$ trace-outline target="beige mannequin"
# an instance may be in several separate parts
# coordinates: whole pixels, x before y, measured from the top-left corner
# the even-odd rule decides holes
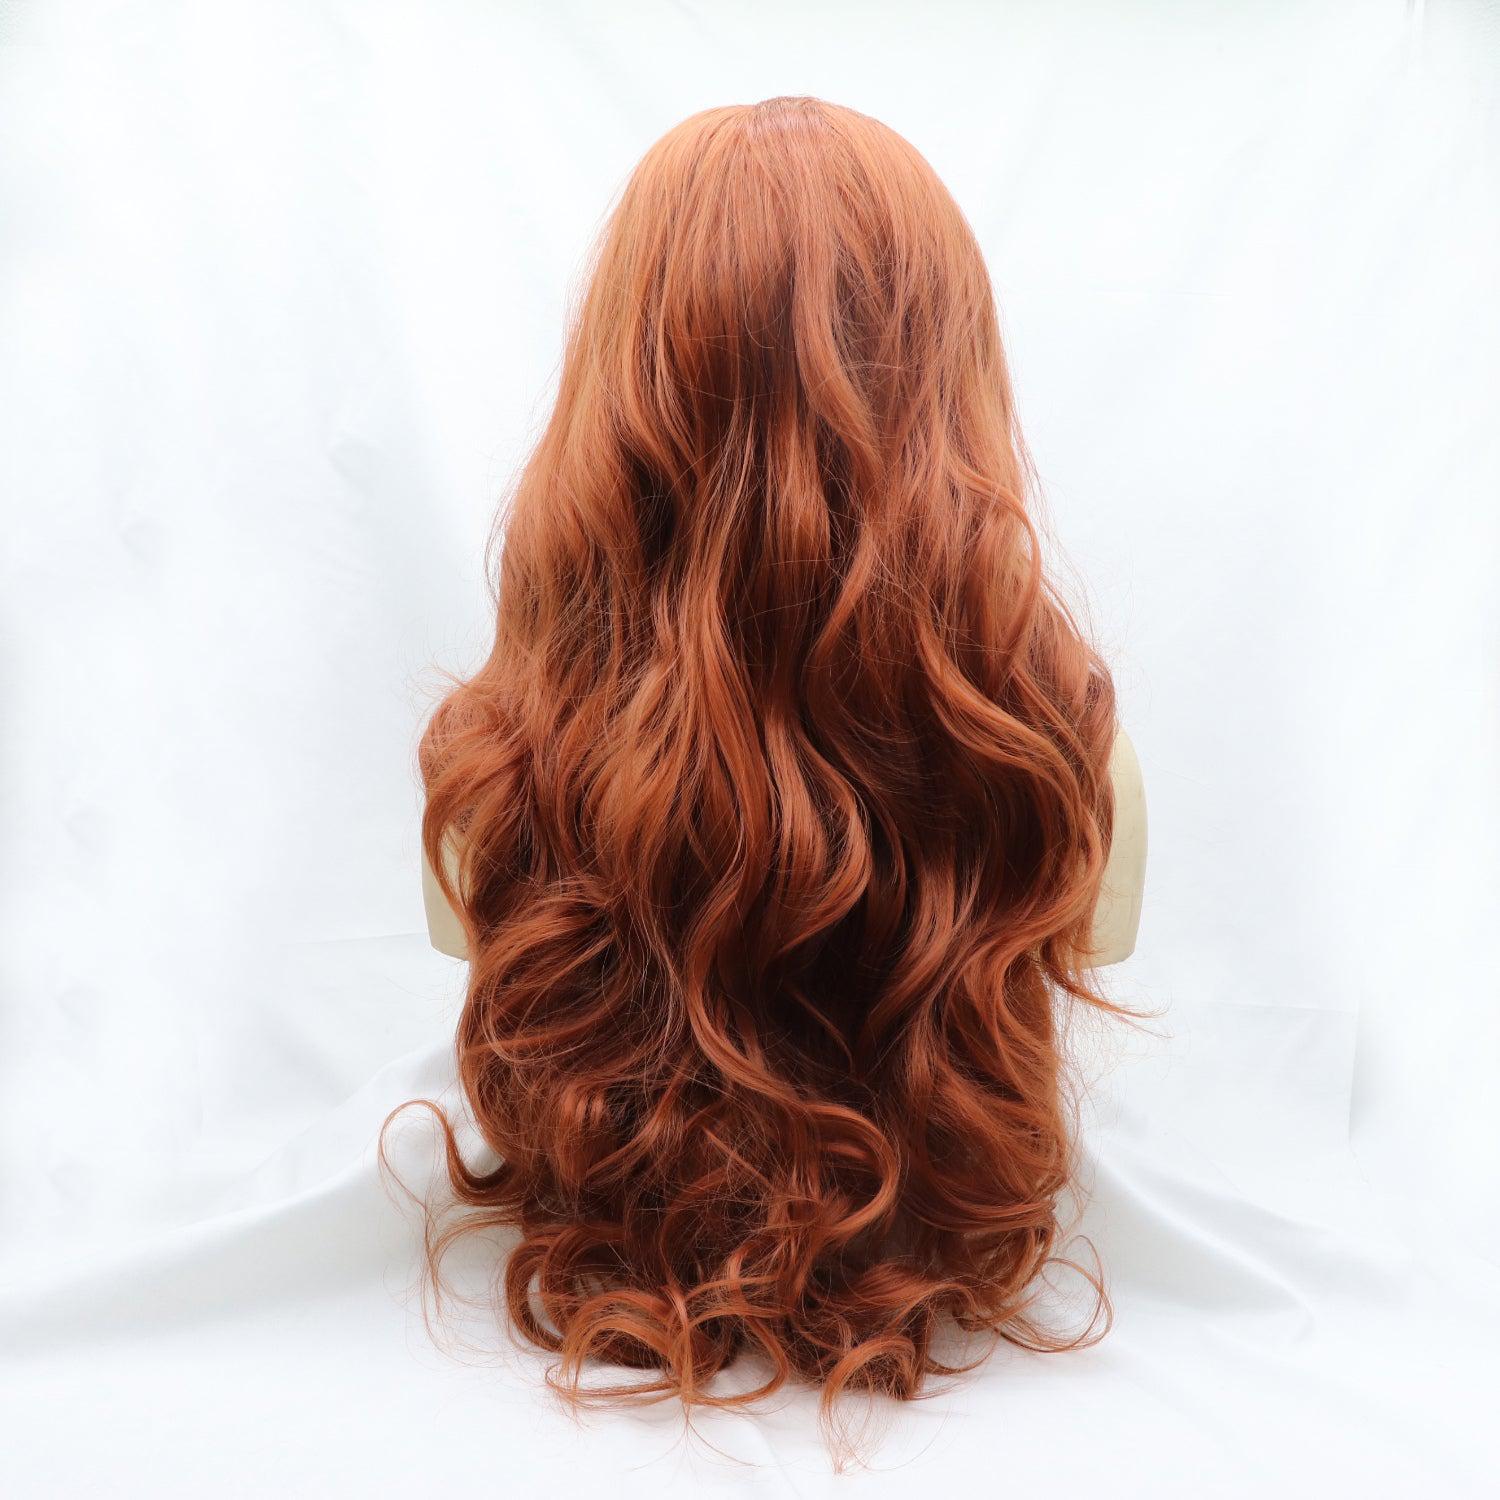
[[[1094,921],[1094,944],[1098,952],[1092,967],[1100,967],[1126,959],[1134,950],[1142,906],[1147,844],[1146,813],[1142,773],[1133,745],[1122,728],[1117,731],[1110,763],[1116,803],[1114,832]],[[463,926],[444,898],[424,851],[422,865],[424,902],[431,944],[436,950],[456,958],[467,958]],[[450,844],[449,871],[452,876],[454,868]]]

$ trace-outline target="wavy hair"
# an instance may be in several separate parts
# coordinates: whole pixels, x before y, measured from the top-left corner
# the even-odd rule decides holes
[[[844,1389],[916,1398],[927,1376],[973,1369],[938,1357],[944,1322],[1040,1350],[1077,1346],[1109,1326],[1103,1281],[1089,1272],[1096,1312],[1083,1334],[1053,1333],[1035,1313],[1041,1271],[1059,1257],[1058,1195],[1075,1184],[1060,1012],[1068,999],[1123,1014],[1090,980],[1090,929],[1113,827],[1114,684],[1048,576],[988,272],[965,216],[919,151],[876,119],[811,97],[786,97],[694,114],[645,154],[606,220],[570,323],[555,406],[516,482],[499,552],[494,649],[434,709],[420,743],[424,850],[464,928],[471,967],[455,1044],[462,1095],[495,1165],[469,1165],[441,1109],[448,1179],[464,1218],[426,1241],[431,1272],[452,1237],[481,1226],[514,1227],[500,1310],[528,1341],[560,1356],[546,1378],[564,1397],[740,1405],[796,1380],[821,1388],[824,1421]],[[765,1379],[743,1394],[716,1394],[714,1377],[743,1353],[762,1358]],[[585,1384],[590,1361],[646,1373],[623,1383]]]

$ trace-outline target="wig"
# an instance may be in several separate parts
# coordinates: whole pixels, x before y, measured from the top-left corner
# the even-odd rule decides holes
[[[1114,684],[1050,578],[988,274],[970,225],[925,158],[886,125],[811,97],[699,112],[672,129],[639,161],[602,228],[568,330],[555,407],[518,476],[499,539],[494,648],[433,710],[420,744],[426,854],[465,931],[470,965],[455,1051],[465,1104],[495,1164],[467,1162],[442,1111],[447,1173],[463,1219],[427,1243],[431,1270],[451,1237],[483,1225],[516,1231],[498,1276],[506,1318],[527,1341],[559,1355],[547,1379],[565,1397],[739,1405],[796,1381],[819,1388],[824,1419],[843,1389],[915,1398],[929,1375],[970,1369],[938,1355],[944,1325],[1042,1350],[1076,1346],[1109,1324],[1102,1279],[1091,1276],[1095,1315],[1083,1335],[1051,1331],[1035,1309],[1040,1275],[1060,1250],[1059,1196],[1075,1182],[1062,1013],[1071,1001],[1119,1012],[1091,978],[1089,938],[1113,826]],[[724,1395],[714,1377],[743,1354],[761,1360],[753,1388]],[[626,1379],[586,1382],[601,1362]]]

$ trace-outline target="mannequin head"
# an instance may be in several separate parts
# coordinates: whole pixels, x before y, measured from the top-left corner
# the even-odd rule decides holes
[[[424,841],[436,871],[447,839],[461,852],[446,892],[465,924],[471,967],[457,1046],[465,1097],[494,1164],[447,1163],[464,1218],[435,1243],[485,1223],[519,1228],[504,1280],[507,1316],[532,1341],[559,1354],[554,1383],[573,1398],[749,1402],[794,1378],[820,1387],[827,1416],[843,1388],[916,1396],[927,1374],[957,1370],[936,1352],[945,1325],[1054,1349],[1094,1336],[1048,1329],[1033,1308],[1036,1277],[1058,1247],[1057,1199],[1072,1173],[1058,1012],[1069,1000],[1114,1009],[1093,987],[1085,948],[1112,827],[1113,684],[1046,577],[989,277],[965,217],[919,152],[877,120],[812,98],[706,110],[668,131],[637,166],[605,226],[569,330],[555,408],[503,514],[493,652],[434,712],[423,739]],[[756,1359],[765,1383],[740,1398],[716,1393],[712,1378],[741,1353]],[[642,1372],[639,1380],[579,1386],[586,1365],[598,1360]]]

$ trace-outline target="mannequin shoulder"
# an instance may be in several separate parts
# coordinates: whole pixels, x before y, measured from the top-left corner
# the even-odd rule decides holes
[[[1121,725],[1117,730],[1109,764],[1115,804],[1112,836],[1094,919],[1093,934],[1095,967],[1122,961],[1134,952],[1144,895],[1147,843],[1147,822],[1143,772],[1133,743]]]
[[[467,959],[466,937],[461,921],[445,898],[424,848],[422,852],[422,887],[425,913],[431,946],[448,957]],[[450,880],[456,884],[458,875],[456,854],[450,842],[445,848],[447,870]]]
[[[1141,766],[1135,746],[1123,726],[1117,726],[1110,759],[1110,772],[1117,799],[1125,792],[1131,798],[1144,799],[1144,780]]]

